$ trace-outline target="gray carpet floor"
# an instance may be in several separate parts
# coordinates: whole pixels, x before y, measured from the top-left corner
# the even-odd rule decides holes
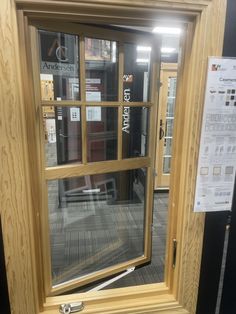
[[[49,216],[50,226],[52,270],[53,284],[56,285],[72,279],[77,278],[98,270],[124,262],[143,255],[144,211],[144,192],[140,183],[134,183],[132,187],[139,197],[140,201],[131,202],[122,204],[115,202],[111,202],[106,199],[77,201],[74,199],[70,202],[59,200],[60,188],[57,181],[50,181],[48,185],[49,199]],[[110,285],[106,289],[138,285],[161,282],[164,280],[164,272],[166,237],[168,198],[168,192],[159,192],[154,194],[153,221],[152,248],[152,257],[150,263],[138,268],[133,272]],[[55,164],[55,151],[53,152],[55,145],[48,148],[48,159],[50,165]],[[77,291],[86,291],[97,284],[96,283],[78,290]]]

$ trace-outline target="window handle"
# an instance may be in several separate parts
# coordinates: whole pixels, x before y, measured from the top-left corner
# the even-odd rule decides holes
[[[162,119],[160,119],[160,123],[159,136],[159,140],[161,140],[164,136],[165,133],[163,127],[162,128],[163,123]]]

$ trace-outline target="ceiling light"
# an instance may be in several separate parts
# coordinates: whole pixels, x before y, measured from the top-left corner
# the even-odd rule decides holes
[[[174,48],[166,47],[162,47],[161,49],[161,53],[172,53],[177,50]]]
[[[136,51],[149,51],[147,52],[151,51],[151,47],[139,46],[138,45],[136,49],[138,50]]]
[[[153,33],[166,34],[178,34],[178,36],[181,32],[181,29],[180,28],[168,27],[155,27],[152,31]]]
[[[147,59],[137,58],[136,61],[138,63],[149,63],[149,59]]]

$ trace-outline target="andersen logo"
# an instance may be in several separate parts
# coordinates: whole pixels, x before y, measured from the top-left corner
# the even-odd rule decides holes
[[[41,64],[41,69],[42,73],[47,74],[58,75],[62,75],[70,77],[74,77],[76,74],[78,70],[77,66],[74,64],[66,64],[54,62],[50,62],[42,61]]]
[[[50,57],[52,56],[54,51],[55,51],[55,54],[59,62],[68,62],[68,48],[62,45],[60,45],[60,43],[58,39],[55,39],[52,44],[48,52],[48,56]]]
[[[43,70],[53,70],[65,72],[70,72],[75,70],[75,69],[74,65],[70,64],[63,64],[48,62],[42,62],[42,66],[41,64]]]
[[[123,131],[129,134],[130,132],[130,107],[124,107],[123,110],[123,124],[122,131]],[[131,91],[130,88],[126,88],[125,90],[124,88],[124,101],[126,102],[130,102],[131,95]]]

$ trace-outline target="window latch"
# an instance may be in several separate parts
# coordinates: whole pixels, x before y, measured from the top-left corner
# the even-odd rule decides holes
[[[83,310],[84,309],[84,305],[82,301],[75,303],[62,304],[59,308],[59,312],[62,314],[66,314],[75,313]],[[125,276],[129,274],[135,270],[135,267],[130,267],[132,268],[129,268],[124,272],[117,276],[99,285],[94,288],[93,288],[88,291],[98,291],[107,286],[111,284]]]
[[[75,302],[77,303],[64,304],[60,305],[59,312],[62,314],[66,314],[75,313],[83,310],[84,306],[83,302]]]

